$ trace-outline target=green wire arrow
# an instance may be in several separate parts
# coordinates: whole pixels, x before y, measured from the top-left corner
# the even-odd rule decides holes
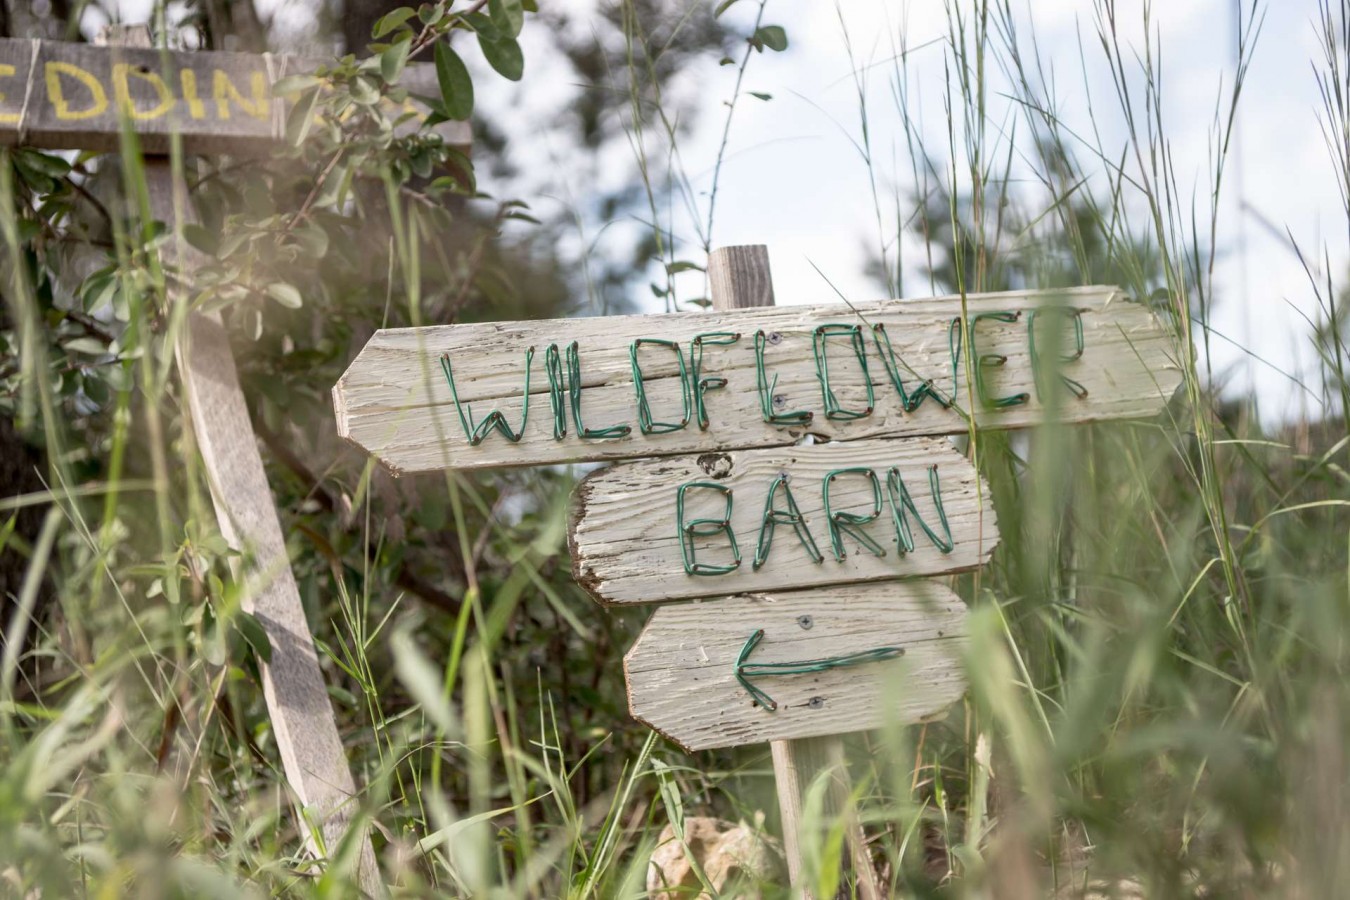
[[[902,647],[882,647],[857,653],[828,658],[780,663],[747,663],[747,659],[765,636],[764,629],[759,629],[750,635],[737,656],[735,667],[735,677],[757,705],[773,713],[778,707],[777,703],[761,689],[751,682],[751,678],[815,673],[840,668],[893,659],[905,654]]]

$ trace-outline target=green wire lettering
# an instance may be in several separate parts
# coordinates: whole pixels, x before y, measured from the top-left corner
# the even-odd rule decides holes
[[[758,330],[755,336],[756,369],[757,385],[763,419],[766,423],[781,427],[807,424],[812,420],[813,412],[800,410],[784,413],[773,412],[774,394],[779,378],[774,374],[772,382],[768,381],[764,358],[764,349],[767,339],[763,330]]]
[[[791,524],[797,536],[815,563],[823,563],[823,557],[818,548],[792,493],[786,474],[780,474],[770,486],[767,496],[752,569],[757,571],[764,565],[771,548],[775,529],[778,524]],[[774,508],[774,501],[780,484],[783,488],[787,509],[783,511]]]
[[[528,418],[530,392],[529,392],[531,365],[535,349],[532,345],[526,351],[522,417],[519,431],[513,432],[510,428],[503,413],[495,409],[485,418],[475,425],[470,404],[460,402],[452,370],[449,352],[440,357],[441,365],[453,397],[463,430],[471,446],[478,446],[492,430],[497,430],[512,443],[519,442],[523,436]]]
[[[865,351],[861,325],[839,324],[826,324],[817,327],[813,333],[813,351],[817,375],[821,388],[826,420],[832,421],[851,421],[871,415],[876,404]],[[828,360],[828,338],[834,336],[848,336],[863,377],[867,395],[867,406],[861,410],[849,410],[842,407],[830,383]]]
[[[690,482],[681,485],[677,493],[677,522],[684,569],[688,575],[707,576],[724,575],[736,570],[741,565],[741,554],[730,522],[733,506],[733,496],[730,488],[711,482]],[[724,513],[721,519],[701,518],[685,522],[685,494],[690,489],[712,490],[723,494],[725,501]],[[724,534],[729,541],[733,557],[732,564],[718,565],[697,562],[695,539],[719,536]]]
[[[564,380],[562,356],[555,342],[546,348],[546,369],[550,385],[550,404],[553,416],[553,436],[556,442],[565,439],[567,432],[567,421],[564,397]]]
[[[622,438],[631,434],[631,427],[626,424],[618,424],[603,428],[589,429],[584,426],[581,411],[582,383],[578,344],[575,340],[567,347],[567,363],[568,385],[573,420],[579,437],[590,440]]]
[[[999,354],[980,354],[974,344],[977,326],[981,321],[988,320],[1011,324],[1016,322],[1020,317],[1020,312],[1008,311],[980,313],[971,319],[971,332],[972,354],[975,361],[974,371],[976,394],[982,405],[988,409],[1003,409],[1025,404],[1029,401],[1030,395],[1025,392],[999,397],[992,397],[985,380],[987,370],[1004,366],[1007,362],[1007,356]]]
[[[944,554],[949,553],[954,549],[952,534],[943,503],[937,466],[932,464],[929,468],[930,491],[944,536],[940,537],[924,520],[920,515],[897,467],[892,467],[888,470],[886,480],[887,492],[897,537],[897,548],[902,556],[915,550],[915,543],[908,519],[911,514],[932,543]]]
[[[684,429],[688,425],[692,410],[691,390],[684,356],[676,342],[660,339],[638,338],[630,346],[630,358],[638,407],[639,430],[645,435],[670,433]],[[639,349],[642,344],[648,344],[665,347],[673,351],[679,366],[679,381],[682,397],[683,414],[679,423],[653,422],[649,400],[646,393],[644,377],[639,362]]]
[[[1035,321],[1040,310],[1033,310],[1028,316],[1028,344],[1038,401],[1044,402],[1047,393],[1036,343]],[[1085,347],[1081,311],[1076,309],[1059,309],[1055,311],[1066,316],[1072,320],[1074,327],[1074,352],[1067,355],[1059,355],[1058,362],[1062,364],[1076,362],[1083,357]],[[1060,380],[1079,400],[1086,399],[1088,391],[1081,383],[1067,376],[1061,371],[1056,371]]]
[[[922,382],[912,395],[906,392],[900,372],[901,363],[895,355],[888,335],[882,322],[873,325],[874,342],[892,384],[900,397],[904,411],[913,412],[921,405],[926,398],[931,397],[943,408],[951,408],[952,402],[941,395],[936,388],[932,379]],[[910,373],[918,377],[911,368]]]
[[[833,553],[837,561],[842,562],[846,554],[842,537],[846,532],[875,555],[880,557],[885,555],[885,550],[861,527],[876,520],[882,513],[882,493],[879,478],[870,467],[854,467],[834,470],[824,477],[822,494]],[[872,490],[872,511],[867,514],[833,511],[830,498],[831,486],[837,478],[852,474],[862,475],[867,479]]]
[[[703,378],[702,373],[704,345],[724,346],[733,344],[739,341],[741,337],[740,333],[724,332],[714,332],[696,335],[691,342],[689,370],[697,422],[700,431],[707,431],[709,427],[709,420],[705,403],[705,396],[708,391],[724,388],[728,379],[721,377]]]

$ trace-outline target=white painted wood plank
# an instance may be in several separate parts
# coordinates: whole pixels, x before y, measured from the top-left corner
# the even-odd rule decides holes
[[[660,607],[624,660],[632,715],[690,751],[869,730],[891,722],[911,723],[938,714],[965,691],[962,661],[966,637],[967,608],[955,594],[931,580],[829,588],[771,595],[753,595]],[[793,662],[852,654],[882,647],[900,647],[905,653],[896,659],[808,674],[760,677],[753,682],[779,705],[773,713],[756,705],[735,677],[736,661],[749,636],[759,628],[766,632],[748,662]]]
[[[969,462],[943,438],[918,438],[737,451],[621,463],[590,474],[575,490],[569,539],[575,579],[604,604],[632,604],[958,572],[976,568],[988,561],[999,539],[988,489]],[[690,575],[685,570],[677,512],[679,486],[694,482],[716,484],[732,490],[731,524],[743,562],[725,575]],[[834,556],[825,512],[823,488],[828,473],[855,466],[875,471],[883,496],[881,517],[861,528],[887,552],[879,558],[846,533],[841,537],[846,553],[842,561]],[[928,539],[913,516],[908,520],[916,549],[899,554],[886,487],[887,470],[896,466],[922,519],[942,537],[928,472],[936,464],[940,483],[940,494],[955,547],[945,554]],[[757,571],[753,566],[769,490],[782,473],[824,561],[816,562],[790,524],[776,524],[765,563]],[[874,507],[870,481],[862,474],[851,474],[834,479],[829,496],[833,512],[869,513]],[[721,517],[725,509],[724,494],[698,487],[685,493],[685,521]],[[729,540],[722,534],[694,540],[695,562],[729,566],[734,562]],[[775,502],[776,509],[787,510],[785,489],[780,486]]]
[[[959,297],[828,306],[748,309],[731,312],[526,321],[382,330],[371,339],[333,389],[339,432],[396,471],[513,466],[616,459],[792,444],[807,432],[834,440],[962,433],[973,396],[963,356],[954,379],[949,340],[950,321],[963,315]],[[1086,397],[1065,396],[1057,417],[1070,423],[1155,415],[1181,382],[1171,337],[1149,310],[1108,286],[968,296],[966,306],[970,317],[999,310],[1020,313],[1017,322],[979,321],[974,332],[979,354],[1006,356],[1006,365],[986,370],[989,395],[1030,394],[1029,403],[1005,409],[987,409],[975,402],[980,427],[1018,428],[1044,421],[1048,412],[1038,396],[1027,337],[1029,312],[1047,304],[1083,310],[1084,354],[1061,370],[1086,388]],[[677,341],[687,358],[693,337],[708,332],[739,333],[740,341],[730,346],[704,346],[703,375],[727,378],[727,387],[706,394],[709,425],[656,435],[639,434],[629,344],[642,337]],[[856,421],[826,421],[813,352],[814,329],[829,323],[862,324],[875,411]],[[605,440],[582,440],[569,414],[565,438],[556,440],[544,350],[553,343],[562,351],[575,340],[579,348],[583,421],[590,428],[628,423],[629,436]],[[654,419],[676,423],[684,415],[678,365],[671,351],[645,345],[639,354]],[[460,398],[479,422],[493,410],[502,410],[512,431],[521,428],[526,350],[535,347],[531,370],[529,416],[519,443],[494,432],[476,447],[468,442],[439,359],[448,353]],[[945,410],[930,399],[908,414],[889,379],[869,326],[883,324],[908,392],[929,378],[959,409]],[[866,405],[865,381],[845,338],[828,341],[831,382],[843,408],[860,409]],[[815,413],[809,426],[785,427],[764,422],[757,385],[755,333],[762,330],[770,341],[764,352],[767,378],[777,378],[775,413],[804,409]]]

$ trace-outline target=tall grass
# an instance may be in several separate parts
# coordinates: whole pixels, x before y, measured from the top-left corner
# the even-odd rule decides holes
[[[1009,0],[949,0],[944,54],[944,139],[935,142],[917,119],[910,34],[894,35],[891,110],[870,104],[857,59],[860,164],[872,175],[867,228],[876,230],[878,283],[894,293],[914,281],[957,292],[1115,282],[1154,309],[1173,331],[1186,387],[1155,421],[971,435],[963,444],[989,480],[1003,542],[986,571],[951,581],[972,608],[968,697],[941,721],[849,737],[855,801],[881,879],[897,896],[1333,897],[1350,881],[1350,695],[1345,688],[1350,620],[1350,403],[1341,265],[1350,246],[1300,247],[1325,315],[1309,339],[1322,360],[1321,415],[1289,424],[1251,413],[1257,398],[1218,395],[1208,362],[1216,253],[1226,240],[1220,206],[1250,62],[1260,51],[1264,4],[1242,6],[1237,68],[1216,99],[1208,183],[1194,191],[1176,169],[1174,124],[1162,116],[1169,45],[1146,4],[1085,3],[1079,59],[1047,55],[1026,12]],[[239,609],[249,583],[232,579],[172,384],[173,334],[159,232],[135,228],[135,199],[114,203],[112,284],[130,300],[119,351],[104,361],[122,370],[119,392],[102,406],[59,395],[36,292],[69,289],[40,274],[28,204],[6,155],[0,168],[0,229],[19,386],[8,401],[50,456],[46,491],[0,499],[0,543],[28,559],[0,656],[0,892],[15,896],[355,896],[354,846],[333,847],[316,863],[302,849],[311,825],[286,790],[257,683],[258,648]],[[706,813],[777,830],[768,755],[758,748],[688,757],[625,720],[619,659],[642,617],[603,612],[567,583],[562,526],[568,474],[423,480],[416,513],[437,534],[454,592],[438,609],[392,575],[404,525],[386,510],[413,502],[368,466],[338,457],[317,475],[275,451],[273,472],[311,618],[386,880],[400,896],[639,897],[660,831]],[[630,113],[637,156],[673,163],[671,179],[645,187],[667,275],[712,246],[716,191],[702,199],[678,149],[679,128],[634,93]],[[469,278],[434,247],[440,220],[394,189],[384,204],[391,320],[414,323],[437,298],[416,287],[441,272],[453,298]],[[1322,90],[1324,132],[1346,197],[1350,5],[1323,0],[1313,74]],[[855,889],[840,852],[841,818],[825,814],[820,784],[808,795],[807,874],[821,896]],[[1058,108],[1052,73],[1104,64],[1112,87],[1073,122]],[[873,138],[891,116],[905,142],[908,174],[883,171]],[[717,183],[750,50],[730,70],[721,149],[711,165]],[[653,56],[633,4],[625,21],[634,85]],[[312,425],[327,415],[321,400],[289,398],[288,414]],[[86,447],[69,435],[74,416],[106,418]],[[329,358],[287,378],[334,379],[344,360]],[[18,509],[44,511],[31,541],[14,530]],[[679,208],[700,224],[685,245],[672,223]],[[134,162],[120,181],[119,197],[140,196]]]

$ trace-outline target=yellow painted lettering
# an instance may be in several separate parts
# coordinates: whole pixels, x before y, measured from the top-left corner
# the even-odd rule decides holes
[[[270,115],[270,99],[265,74],[260,71],[251,72],[250,83],[252,100],[243,96],[224,71],[217,69],[213,71],[212,95],[217,105],[218,117],[223,120],[230,118],[230,103],[234,102],[248,114],[265,121]]]
[[[21,117],[20,113],[14,113],[0,112],[0,123],[19,123]],[[16,74],[16,70],[14,66],[5,64],[0,64],[0,77],[11,77]],[[4,103],[5,95],[0,92],[0,103]]]
[[[62,62],[48,61],[45,65],[45,79],[49,101],[52,105],[58,120],[70,121],[94,118],[106,112],[108,105],[107,95],[103,87],[92,73],[74,65]],[[64,94],[61,78],[62,74],[72,78],[84,85],[89,94],[90,105],[83,109],[74,109]]]
[[[119,108],[135,120],[141,121],[154,119],[163,115],[173,107],[176,100],[160,75],[140,67],[125,63],[113,64],[112,75],[114,94]],[[130,78],[137,78],[151,85],[159,97],[159,103],[148,109],[140,109],[136,107],[130,91]]]
[[[187,104],[190,116],[194,119],[202,119],[206,117],[205,106],[198,94],[196,74],[192,69],[184,68],[180,72],[183,99]]]

